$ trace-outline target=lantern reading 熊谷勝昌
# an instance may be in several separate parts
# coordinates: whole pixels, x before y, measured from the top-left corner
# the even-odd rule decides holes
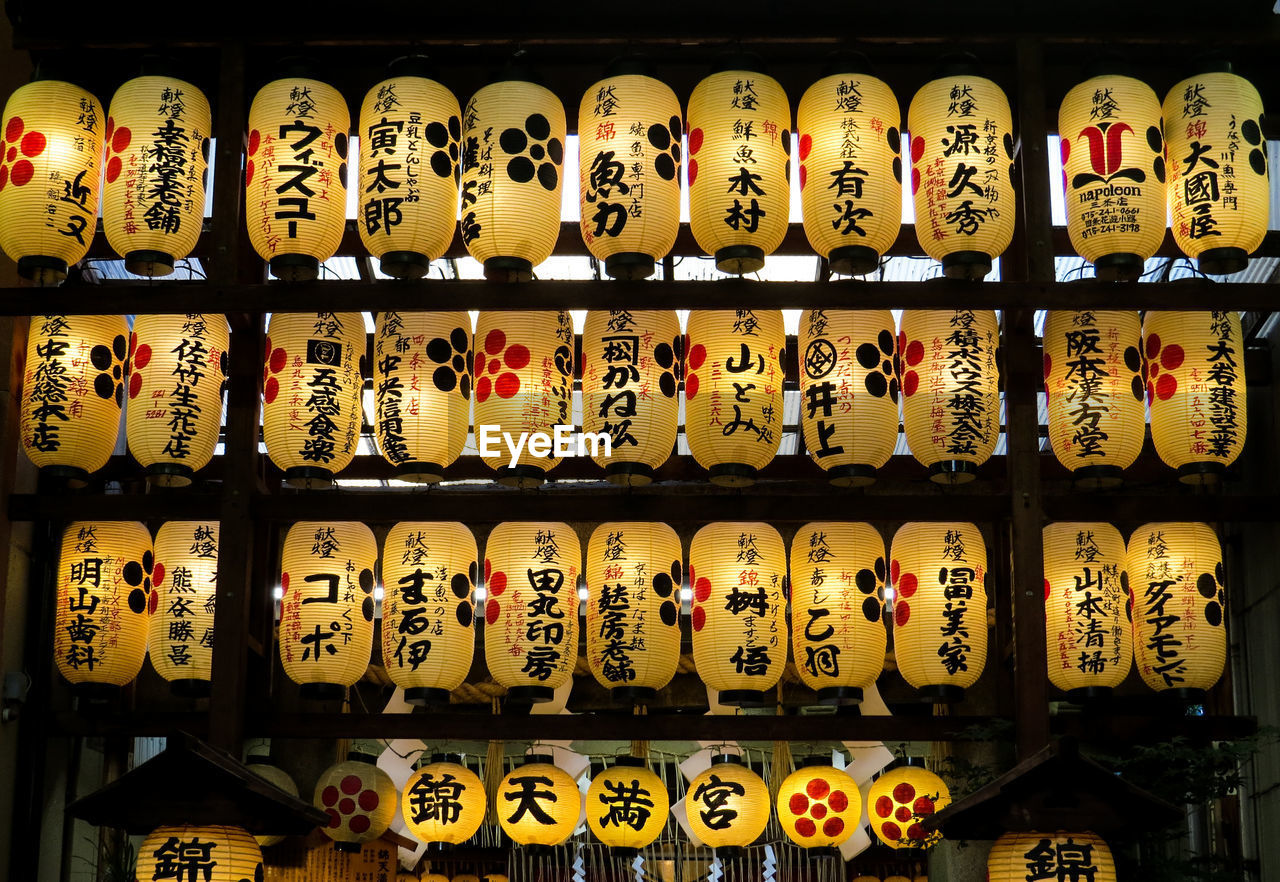
[[[212,666],[215,603],[219,556],[219,521],[167,521],[161,524],[154,541],[154,563],[151,575],[152,588],[158,599],[149,627],[148,654],[152,665],[175,694],[201,697],[209,694]]]

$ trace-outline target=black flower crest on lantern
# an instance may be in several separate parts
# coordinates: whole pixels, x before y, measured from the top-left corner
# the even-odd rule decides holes
[[[664,397],[674,398],[677,393],[680,370],[681,349],[682,339],[678,334],[670,344],[664,342],[657,345],[654,351],[654,359],[659,366],[664,369],[659,379],[659,388]]]
[[[541,113],[533,113],[526,118],[523,128],[513,127],[505,129],[499,137],[499,144],[503,151],[512,156],[506,167],[508,176],[517,183],[527,183],[536,176],[542,187],[553,192],[558,184],[558,167],[563,160],[563,146],[559,139],[551,137],[551,126],[547,118]]]
[[[131,611],[137,614],[154,613],[158,605],[158,592],[154,591],[152,581],[152,573],[154,565],[154,556],[152,550],[146,550],[139,561],[127,561],[122,569],[122,577],[126,584],[133,588],[128,595],[127,602]]]
[[[432,170],[438,177],[445,178],[452,175],[456,180],[460,177],[459,160],[459,145],[461,138],[461,123],[458,116],[452,114],[446,122],[434,121],[425,126],[424,134],[427,142],[435,149],[428,162]]]
[[[655,172],[664,180],[674,180],[678,174],[681,157],[681,140],[682,124],[679,116],[672,116],[666,126],[656,122],[647,129],[647,139],[652,146],[661,152],[654,159]]]
[[[880,399],[887,394],[895,404],[898,400],[899,387],[895,362],[895,337],[889,330],[881,330],[875,343],[867,342],[860,344],[854,352],[859,364],[870,372],[864,377],[864,387],[872,395]]]
[[[117,406],[123,406],[126,368],[125,361],[128,354],[128,341],[124,335],[116,335],[111,345],[99,344],[90,349],[90,364],[100,372],[94,378],[93,385],[95,393],[104,400],[115,399]]]
[[[883,556],[878,556],[874,562],[873,568],[861,568],[855,575],[854,583],[858,590],[865,595],[862,605],[862,613],[869,623],[881,622],[884,603],[884,584],[887,573],[885,560]]]
[[[442,392],[451,392],[458,388],[464,399],[470,400],[472,357],[470,334],[463,327],[456,327],[446,336],[435,337],[427,343],[426,354],[431,361],[438,365],[431,376],[435,387]]]

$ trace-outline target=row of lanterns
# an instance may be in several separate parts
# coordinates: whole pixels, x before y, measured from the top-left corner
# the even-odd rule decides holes
[[[872,271],[899,233],[901,187],[911,187],[919,245],[951,277],[982,279],[1010,242],[1015,222],[1014,134],[1008,98],[968,60],[948,63],[914,95],[908,110],[909,164],[903,163],[900,102],[864,60],[853,55],[808,89],[800,101],[794,135],[790,103],[781,85],[750,58],[730,61],[695,86],[683,120],[677,96],[638,60],[619,61],[585,92],[578,114],[582,240],[611,276],[642,279],[671,248],[679,225],[680,166],[687,166],[692,233],[725,273],[754,272],[781,243],[787,229],[791,162],[797,161],[804,226],[811,245],[839,273]],[[405,58],[364,97],[358,122],[359,157],[349,157],[351,122],[344,96],[303,68],[290,69],[258,91],[250,107],[245,177],[248,234],[256,250],[282,280],[310,280],[341,243],[348,186],[358,188],[360,237],[388,275],[419,278],[452,241],[461,199],[460,238],[491,279],[525,279],[550,255],[558,235],[567,128],[564,109],[556,95],[520,69],[481,89],[463,106],[416,58]],[[1209,274],[1242,270],[1268,227],[1269,193],[1260,94],[1228,67],[1202,72],[1175,85],[1161,104],[1149,85],[1127,76],[1104,74],[1081,82],[1064,97],[1059,117],[1068,227],[1073,245],[1105,279],[1135,279],[1164,236],[1167,209],[1177,245]],[[134,273],[165,276],[193,247],[201,229],[210,127],[209,103],[194,85],[173,77],[148,75],[124,83],[104,116],[98,99],[71,83],[41,79],[19,89],[5,106],[0,154],[0,244],[27,278],[54,283],[88,252],[100,196],[107,239]]]

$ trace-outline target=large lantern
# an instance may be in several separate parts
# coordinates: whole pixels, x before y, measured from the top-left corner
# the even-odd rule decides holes
[[[555,522],[502,522],[489,535],[485,553],[484,571],[487,596],[485,611],[485,651],[487,667],[494,680],[508,689],[508,699],[517,702],[546,702],[571,677],[578,657],[578,580],[582,557],[578,536],[568,524]]]
[[[727,850],[726,856],[732,857],[735,850],[750,845],[763,833],[769,819],[770,803],[768,788],[760,776],[743,764],[739,757],[720,753],[712,758],[712,765],[690,782],[686,791],[685,808],[690,829],[699,841],[717,851]]]
[[[678,429],[678,389],[682,343],[678,317],[674,311],[588,311],[582,337],[583,362],[582,367],[583,433],[603,433],[611,439],[608,454],[594,447],[593,460],[604,467],[607,480],[634,487],[651,483],[654,471],[666,461],[675,447]]]
[[[987,652],[987,597],[985,589],[987,554],[982,534],[973,523],[916,522],[902,525],[892,541],[890,573],[895,590],[893,607],[895,658],[903,678],[925,698],[937,702],[958,702],[984,671]]]
[[[781,310],[695,310],[689,314],[688,322],[685,391],[686,407],[685,424],[686,440],[696,461],[709,471],[711,482],[724,486],[746,486],[754,483],[757,472],[771,461],[779,449],[783,431],[783,387],[785,356],[785,332]]]
[[[931,480],[940,483],[963,484],[976,478],[977,468],[992,455],[1000,430],[999,373],[995,355],[999,344],[998,322],[994,311],[960,309],[940,311],[914,310],[904,311],[899,342],[902,358],[903,420],[907,441],[915,458],[929,468]]]
[[[801,527],[792,540],[790,558],[792,615],[791,635],[797,672],[805,686],[815,690],[820,704],[839,705],[860,703],[865,688],[872,687],[884,666],[887,637],[883,616],[885,599],[884,589],[888,571],[883,538],[871,524],[843,522],[812,522]]]
[[[283,545],[281,585],[282,595],[278,645],[285,673],[299,685],[303,698],[322,699],[340,698],[368,669],[373,637],[375,604],[373,594],[378,549],[371,529],[359,522],[308,522],[295,523],[288,531]]]
[[[154,543],[154,564],[151,581],[158,600],[149,628],[149,657],[153,666],[177,695],[208,695],[212,666],[215,600],[219,557],[219,523],[215,521],[166,521],[159,528]]]
[[[401,809],[404,821],[409,831],[423,842],[457,845],[471,838],[480,827],[484,819],[487,802],[483,783],[475,773],[457,762],[457,758],[438,753],[432,756],[430,763],[419,768],[410,775],[404,787]]]
[[[271,764],[269,756],[251,755],[246,758],[245,763],[250,772],[293,797],[299,797],[298,787],[290,775],[282,769]],[[262,835],[254,837],[260,847],[265,848],[278,844],[283,841],[286,837],[282,835]]]
[[[919,765],[900,765],[879,776],[870,786],[867,797],[868,820],[875,835],[880,841],[891,848],[928,848],[942,839],[940,832],[928,833],[921,825],[921,820],[950,805],[951,797],[947,784],[938,776]]]
[[[1006,833],[997,839],[987,856],[987,879],[991,882],[1023,882],[1028,878],[1089,880],[1093,882],[1116,882],[1117,876],[1111,852],[1105,841],[1092,833],[1059,831],[1055,833],[1028,832]]]
[[[659,776],[649,769],[643,760],[632,756],[618,756],[613,764],[593,777],[586,794],[586,817],[588,826],[597,839],[609,847],[614,857],[630,856],[654,842],[665,826],[670,808],[670,800],[666,785]]]
[[[855,781],[844,771],[832,767],[826,759],[818,758],[814,763],[807,762],[783,780],[776,797],[776,813],[784,834],[793,842],[806,849],[835,849],[851,838],[858,829],[862,808],[862,798]]]
[[[761,71],[756,58],[730,60],[697,84],[689,100],[687,118],[689,134],[688,178],[691,230],[702,251],[713,256],[719,271],[741,275],[763,269],[766,256],[778,248],[789,225],[791,108],[781,84]]]
[[[362,844],[380,838],[389,828],[396,813],[398,796],[394,783],[388,774],[376,765],[376,752],[377,743],[356,742],[346,760],[327,768],[317,780],[312,803],[328,815],[330,821],[321,830],[333,841],[336,851],[360,852]]]
[[[140,882],[161,882],[178,878],[195,878],[202,882],[243,882],[262,879],[264,875],[263,859],[260,847],[255,838],[242,828],[226,826],[161,826],[153,830],[139,847],[133,878]]]
[[[764,706],[769,701],[764,694],[778,683],[788,658],[786,623],[786,551],[779,532],[769,524],[757,522],[715,522],[700,528],[691,540],[689,578],[693,593],[691,613],[693,656],[698,675],[707,687],[717,691],[720,704],[743,706]]]
[[[504,777],[499,786],[496,798],[500,828],[519,845],[554,846],[562,844],[571,836],[578,823],[583,799],[576,782],[564,771],[552,763],[551,756],[529,754],[524,764],[514,769]]]

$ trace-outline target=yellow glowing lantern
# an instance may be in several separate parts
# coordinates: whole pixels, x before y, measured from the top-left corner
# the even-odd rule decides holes
[[[776,802],[776,813],[783,832],[792,841],[805,849],[829,849],[839,847],[857,831],[861,817],[862,804],[861,795],[855,781],[843,771],[833,767],[825,760],[820,758],[811,764],[806,763],[784,779],[778,791]]]
[[[388,774],[376,765],[377,756],[364,750],[376,750],[376,745],[357,742],[346,760],[327,768],[317,780],[312,803],[328,815],[328,824],[320,829],[334,842],[336,851],[359,852],[362,844],[380,838],[389,828],[396,813],[398,796],[394,783]]]
[[[269,756],[257,756],[251,755],[246,760],[246,766],[252,773],[293,797],[299,797],[298,787],[290,775],[282,769],[271,764]],[[278,844],[287,837],[280,835],[264,835],[254,837],[260,847],[265,848]]]
[[[474,874],[460,874],[453,876],[451,882],[481,882],[480,877]]]
[[[359,522],[306,522],[295,523],[286,534],[283,547],[281,585],[282,594],[278,644],[285,673],[299,686],[303,698],[322,699],[340,698],[368,669],[373,637],[374,593],[377,546],[371,529]]]
[[[427,843],[459,844],[471,838],[483,823],[487,803],[483,784],[475,773],[458,762],[456,757],[439,754],[431,756],[431,762],[413,772],[405,783],[401,808],[404,821],[409,831],[420,840]]]
[[[505,874],[492,873],[484,875],[483,882],[508,882],[508,878]]]
[[[987,857],[987,877],[990,882],[1023,882],[1027,877],[1088,879],[1092,882],[1116,882],[1117,877],[1112,854],[1106,842],[1092,832],[1035,832],[1006,833],[997,839]]]
[[[450,882],[449,878],[447,875],[440,873],[424,873],[418,882]],[[399,882],[411,882],[411,880],[399,880]],[[417,879],[417,877],[411,877],[411,879]]]
[[[883,882],[879,876],[860,875],[853,878],[851,882]]]
[[[254,837],[241,828],[228,826],[160,826],[151,832],[139,847],[133,878],[140,882],[160,882],[173,879],[186,871],[174,868],[187,867],[203,882],[242,882],[262,879],[264,875],[263,859],[260,847]]]
[[[599,841],[608,846],[615,857],[631,856],[654,842],[665,826],[670,808],[670,800],[666,785],[660,777],[648,768],[642,759],[629,756],[618,756],[613,765],[606,768],[593,778],[586,794],[586,817],[589,828]]]
[[[555,846],[564,843],[572,834],[578,823],[582,805],[582,797],[576,782],[564,771],[552,763],[551,756],[529,754],[524,764],[514,769],[503,778],[496,797],[500,827],[513,841],[520,845]]]
[[[686,790],[685,807],[690,829],[699,841],[717,851],[728,850],[731,857],[734,850],[750,845],[763,833],[770,816],[770,798],[766,783],[737,756],[721,754],[713,757],[711,766],[695,777]]]
[[[928,848],[942,839],[940,832],[927,833],[921,825],[922,819],[944,808],[952,802],[949,788],[939,776],[918,765],[901,765],[882,774],[869,787],[867,798],[868,819],[875,836],[883,843],[892,848]]]
[[[884,878],[883,882],[913,882],[909,877],[901,875],[891,875]]]
[[[215,521],[166,521],[159,527],[154,543],[154,564],[151,575],[153,589],[158,598],[149,629],[149,656],[152,665],[176,694],[201,696],[209,694],[212,666],[214,613],[219,556],[219,523]]]

